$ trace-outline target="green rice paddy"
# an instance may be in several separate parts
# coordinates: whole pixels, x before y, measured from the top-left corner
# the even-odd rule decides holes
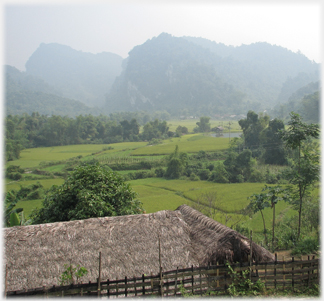
[[[151,155],[160,155],[171,154],[175,149],[177,144],[180,152],[195,153],[201,150],[213,152],[227,149],[229,146],[229,138],[217,138],[207,135],[195,134],[190,135],[186,135],[181,137],[173,138],[168,140],[164,140],[162,144],[155,145],[142,147],[135,150],[129,153],[134,156]]]
[[[216,194],[218,200],[216,205],[217,209],[214,215],[215,219],[228,226],[234,225],[239,222],[257,232],[262,231],[263,225],[260,212],[254,214],[252,219],[240,214],[240,210],[246,207],[249,202],[247,198],[254,193],[260,193],[265,183],[247,183],[221,184],[204,181],[170,180],[159,178],[148,178],[129,182],[133,188],[147,213],[163,210],[174,210],[182,204],[195,205],[202,195],[210,192]],[[42,148],[27,149],[22,151],[20,160],[11,161],[6,165],[18,165],[24,168],[37,168],[53,172],[62,170],[65,166],[64,161],[77,156],[82,156],[82,160],[88,160],[95,157],[101,163],[125,161],[125,163],[136,162],[140,160],[160,160],[164,156],[173,152],[177,144],[180,152],[194,153],[200,150],[209,151],[216,151],[229,148],[229,138],[217,138],[201,134],[192,134],[166,140],[161,144],[149,146],[147,142],[128,142],[111,144],[89,145],[76,145]],[[18,206],[23,208],[27,218],[33,208],[40,207],[42,200],[20,201]],[[22,186],[29,185],[38,180],[19,181],[5,180],[5,191],[12,189],[18,189]],[[61,185],[65,180],[60,178],[44,179],[39,176],[39,182],[47,189],[54,185]],[[277,217],[280,213],[291,214],[297,214],[285,203],[281,202],[276,207]],[[269,207],[264,212],[267,227],[271,228],[272,218],[272,211]],[[47,161],[58,163],[44,168],[39,164]],[[186,126],[186,120],[180,123],[178,121],[176,125]],[[132,171],[124,171],[120,174],[128,173]],[[195,123],[190,123],[194,127]]]

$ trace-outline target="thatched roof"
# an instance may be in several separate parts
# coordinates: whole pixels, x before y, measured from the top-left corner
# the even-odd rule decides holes
[[[207,217],[186,205],[182,205],[175,211],[166,210],[150,214],[95,218],[84,220],[8,228],[4,229],[4,241],[5,251],[4,262],[7,266],[7,290],[16,290],[44,286],[58,285],[59,277],[64,270],[64,264],[80,265],[88,269],[89,273],[81,280],[86,281],[96,281],[98,275],[99,257],[101,251],[102,279],[119,279],[126,276],[130,277],[159,272],[159,236],[161,244],[161,259],[163,271],[186,267],[203,265],[214,261],[217,255],[219,261],[226,259],[233,260],[233,246],[239,241],[243,253],[250,249],[247,238]],[[259,256],[258,260],[273,260],[272,254],[260,247],[254,244],[253,252]]]

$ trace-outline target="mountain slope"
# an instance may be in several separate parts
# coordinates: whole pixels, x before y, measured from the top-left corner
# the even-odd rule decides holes
[[[295,53],[280,46],[272,45],[264,42],[254,43],[250,45],[243,45],[236,47],[228,46],[201,38],[184,37],[189,41],[209,50],[223,58],[222,62],[218,66],[218,70],[227,82],[233,85],[238,89],[247,94],[249,98],[265,104],[270,102],[273,105],[279,102],[287,101],[289,96],[292,92],[313,81],[318,81],[320,78],[319,73],[320,69],[318,64],[311,62],[307,57],[300,53]],[[295,81],[294,89],[283,95],[283,85],[288,79],[302,76],[304,80]]]
[[[75,50],[70,47],[54,43],[46,44],[42,43],[29,59],[26,64],[26,73],[40,77],[49,84],[56,87],[62,91],[62,96],[80,101],[90,106],[102,106],[104,103],[105,95],[109,90],[116,77],[120,74],[121,70],[122,58],[115,54],[105,52],[97,54],[93,54]]]
[[[214,67],[215,62],[221,61],[221,57],[214,54],[207,49],[195,45],[181,38],[175,38],[165,33],[148,41],[130,51],[126,68],[116,80],[107,99],[106,110],[117,111],[127,108],[134,110],[166,110],[170,113],[178,113],[185,110],[193,114],[203,114],[211,111],[220,113],[231,112],[236,113],[243,109],[246,105],[243,94],[235,90],[233,86],[226,83],[219,75]]]
[[[287,79],[296,77],[302,73],[306,74],[309,82],[319,80],[319,65],[310,61],[303,55],[299,53],[294,53],[284,48],[266,43],[258,43],[236,47],[219,44],[204,39],[187,37],[179,38],[163,33],[157,37],[150,39],[143,44],[135,47],[129,53],[128,61],[124,71],[115,81],[107,98],[106,107],[108,112],[125,110],[146,110],[150,111],[167,109],[169,113],[177,114],[185,111],[195,114],[241,113],[250,109],[258,111],[271,108],[278,102],[278,98]],[[305,81],[301,81],[293,87],[299,88],[305,85]]]
[[[69,99],[56,95],[59,94],[58,90],[45,83],[43,80],[20,71],[12,66],[6,66],[5,87],[5,104],[6,114],[14,115],[19,114],[37,112],[46,115],[57,115],[74,117],[83,114],[90,114],[99,115],[100,113],[99,109],[91,108],[88,107],[79,101]]]

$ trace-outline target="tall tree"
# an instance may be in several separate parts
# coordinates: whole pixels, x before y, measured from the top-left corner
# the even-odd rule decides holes
[[[270,207],[270,205],[266,196],[266,194],[262,193],[260,194],[254,194],[248,198],[250,201],[249,205],[247,206],[247,210],[252,212],[253,213],[257,213],[259,210],[260,212],[262,217],[264,228],[264,232],[266,246],[268,243],[267,237],[266,233],[267,233],[264,215],[263,214],[263,210],[268,207]]]
[[[260,114],[260,116],[254,112],[250,110],[247,114],[247,118],[239,120],[239,124],[241,127],[243,131],[245,146],[246,147],[252,150],[257,149],[260,145],[260,135],[262,131],[263,130],[268,126],[269,120],[269,116]]]
[[[210,121],[210,117],[208,117],[202,116],[204,117],[200,117],[200,121],[196,123],[197,125],[197,127],[193,130],[196,132],[209,132],[210,130],[210,126],[211,128],[209,121]]]
[[[286,155],[283,142],[280,138],[279,133],[280,130],[284,130],[284,124],[282,120],[276,118],[270,121],[269,120],[269,125],[261,134],[261,138],[262,146],[266,149],[263,155],[264,163],[269,164],[283,165],[287,164]]]
[[[319,124],[309,124],[303,123],[300,115],[293,112],[291,112],[287,130],[281,130],[279,135],[284,142],[286,147],[297,151],[297,159],[294,158],[294,164],[290,174],[290,183],[296,185],[298,190],[297,192],[298,200],[294,203],[299,207],[298,210],[299,215],[298,232],[297,237],[300,238],[301,218],[303,206],[303,199],[308,190],[315,182],[319,180],[319,155],[316,149],[311,150],[303,149],[303,147],[308,138],[319,138]]]

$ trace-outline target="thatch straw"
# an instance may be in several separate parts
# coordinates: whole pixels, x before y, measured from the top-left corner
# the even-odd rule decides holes
[[[80,265],[88,269],[89,274],[81,279],[85,282],[97,280],[99,267],[99,252],[101,252],[101,280],[138,276],[151,273],[158,274],[159,270],[159,236],[161,243],[161,260],[163,270],[169,270],[188,267],[192,265],[197,266],[212,262],[214,258],[220,255],[224,258],[233,259],[233,245],[239,241],[244,247],[248,239],[234,231],[212,220],[188,206],[184,205],[173,211],[162,211],[150,214],[95,218],[84,220],[8,228],[4,229],[5,258],[4,262],[8,268],[8,291],[45,286],[59,285],[59,276],[65,271],[64,264]],[[260,247],[254,244],[253,251],[260,258],[272,258],[272,254]],[[249,243],[247,248],[240,248],[245,251],[249,249]]]
[[[204,215],[198,211],[186,205],[182,205],[176,209],[181,212],[184,219],[190,229],[190,238],[192,242],[193,249],[195,250],[197,260],[202,265],[221,263],[240,261],[247,261],[250,253],[250,240],[246,237],[226,226]],[[274,260],[274,256],[267,250],[253,242],[252,245],[252,258],[258,262],[265,261],[270,261]]]

